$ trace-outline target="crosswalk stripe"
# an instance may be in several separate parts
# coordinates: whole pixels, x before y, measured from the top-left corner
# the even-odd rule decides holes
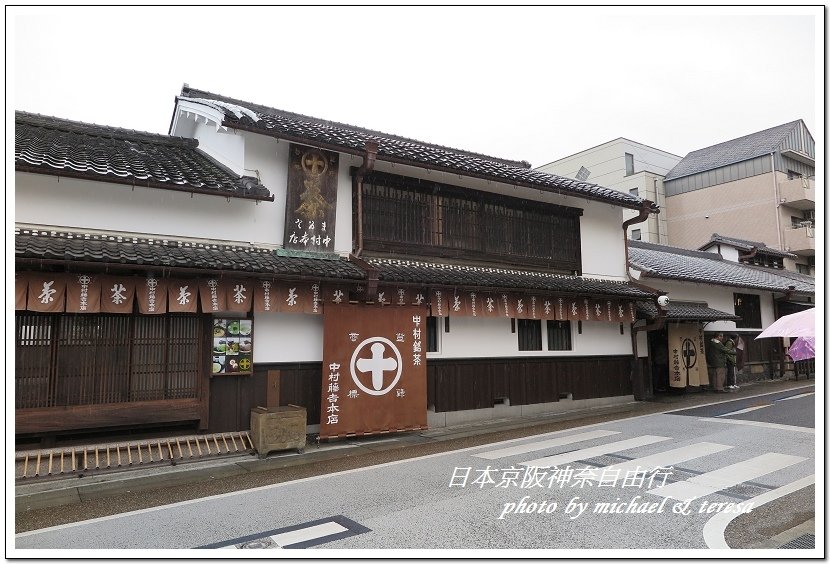
[[[768,404],[766,405],[756,406],[743,409],[715,416],[718,417],[725,417],[733,415],[741,414],[769,407],[773,404]]]
[[[588,432],[520,445],[471,455],[475,457],[491,460],[540,450],[589,440],[619,434],[620,431],[595,430]]]
[[[304,542],[331,535],[348,531],[348,529],[337,523],[333,522],[329,522],[305,528],[278,534],[271,536],[280,547],[284,547],[302,542]]]
[[[733,448],[733,446],[706,442],[701,442],[639,458],[605,467],[605,471],[614,470],[626,471],[633,470],[640,470],[644,472],[649,472],[657,468],[665,468],[669,466],[716,453]]]
[[[663,441],[669,440],[669,438],[659,436],[645,435],[643,436],[586,448],[561,454],[519,463],[521,465],[527,466],[546,467],[558,466],[580,460],[647,445]]]
[[[681,482],[677,482],[650,490],[648,493],[680,500],[696,499],[779,470],[806,460],[807,458],[776,453],[765,453],[765,454],[700,475]]]

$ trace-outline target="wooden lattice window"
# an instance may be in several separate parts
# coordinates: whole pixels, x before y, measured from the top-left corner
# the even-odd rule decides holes
[[[508,197],[410,178],[381,173],[374,173],[364,178],[362,195],[364,249],[425,256],[459,257],[544,266],[569,273],[581,271],[580,209]]]
[[[16,408],[27,408],[84,405],[198,397],[200,376],[205,369],[204,337],[209,329],[209,317],[184,314],[154,315],[70,314],[41,314],[25,312],[16,314],[15,382]]]

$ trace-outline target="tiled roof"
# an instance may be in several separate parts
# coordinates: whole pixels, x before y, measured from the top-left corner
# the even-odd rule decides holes
[[[722,320],[733,321],[742,319],[738,316],[698,304],[682,303],[669,303],[667,310],[667,320],[672,321],[717,321]],[[658,313],[656,305],[651,302],[643,301],[637,303],[638,318],[644,318],[653,319],[657,317]]]
[[[363,271],[345,259],[337,258],[312,258],[279,256],[274,250],[206,242],[191,242],[172,239],[139,237],[111,234],[92,234],[41,229],[15,229],[15,259],[45,259],[131,265],[146,265],[147,267],[219,270],[278,275],[316,277],[322,279],[341,279],[360,280],[366,277]]]
[[[412,283],[470,288],[487,288],[497,290],[513,289],[517,290],[563,292],[564,293],[643,298],[652,295],[626,283],[608,280],[603,280],[533,271],[488,267],[479,265],[475,266],[385,258],[372,258],[362,257],[373,267],[379,270],[380,282]]]
[[[758,251],[768,255],[791,258],[797,258],[797,255],[772,248],[767,247],[765,243],[752,241],[731,237],[720,235],[715,233],[711,236],[710,241],[699,247],[699,251],[705,249],[713,245],[718,243],[730,245],[742,251],[749,252],[753,247],[757,247]]]
[[[194,140],[72,121],[18,111],[15,115],[15,169],[20,171],[160,188],[260,200],[273,200],[273,196],[256,178],[237,175],[197,148],[199,142]]]
[[[815,280],[811,277],[804,277],[798,280],[777,270],[751,266],[726,260],[716,253],[683,249],[639,241],[629,241],[630,260],[633,266],[649,277],[690,281],[712,284],[781,292],[785,292],[791,284],[795,287],[795,292],[803,294],[815,294]]]
[[[667,181],[705,171],[748,160],[756,157],[773,153],[786,136],[796,127],[801,120],[791,122],[708,147],[694,151],[685,156],[665,177]]]
[[[594,184],[529,169],[529,163],[505,160],[401,137],[344,124],[296,114],[195,89],[185,86],[181,94],[184,99],[209,105],[223,112],[225,117],[224,126],[248,130],[302,143],[308,143],[333,150],[359,155],[364,153],[366,141],[378,142],[377,159],[385,161],[424,167],[511,184],[527,186],[537,189],[604,202],[632,209],[640,208],[642,200],[629,194]],[[249,114],[254,111],[259,119],[253,120]]]

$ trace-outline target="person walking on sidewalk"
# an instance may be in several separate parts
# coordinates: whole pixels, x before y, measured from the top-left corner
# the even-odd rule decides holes
[[[710,380],[716,392],[725,392],[724,386],[727,368],[727,358],[730,353],[723,343],[724,337],[723,333],[717,333],[715,337],[707,344],[706,349],[707,364],[709,369]]]

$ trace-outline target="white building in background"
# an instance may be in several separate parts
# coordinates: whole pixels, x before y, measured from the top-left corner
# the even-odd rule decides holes
[[[538,167],[540,171],[597,184],[652,201],[658,205],[661,209],[665,209],[665,194],[663,184],[664,176],[683,158],[676,155],[621,137],[616,139]],[[647,222],[633,225],[628,228],[627,236],[631,239],[663,244],[668,242],[665,213],[650,216]],[[627,220],[638,215],[634,210],[625,210],[623,219]]]

